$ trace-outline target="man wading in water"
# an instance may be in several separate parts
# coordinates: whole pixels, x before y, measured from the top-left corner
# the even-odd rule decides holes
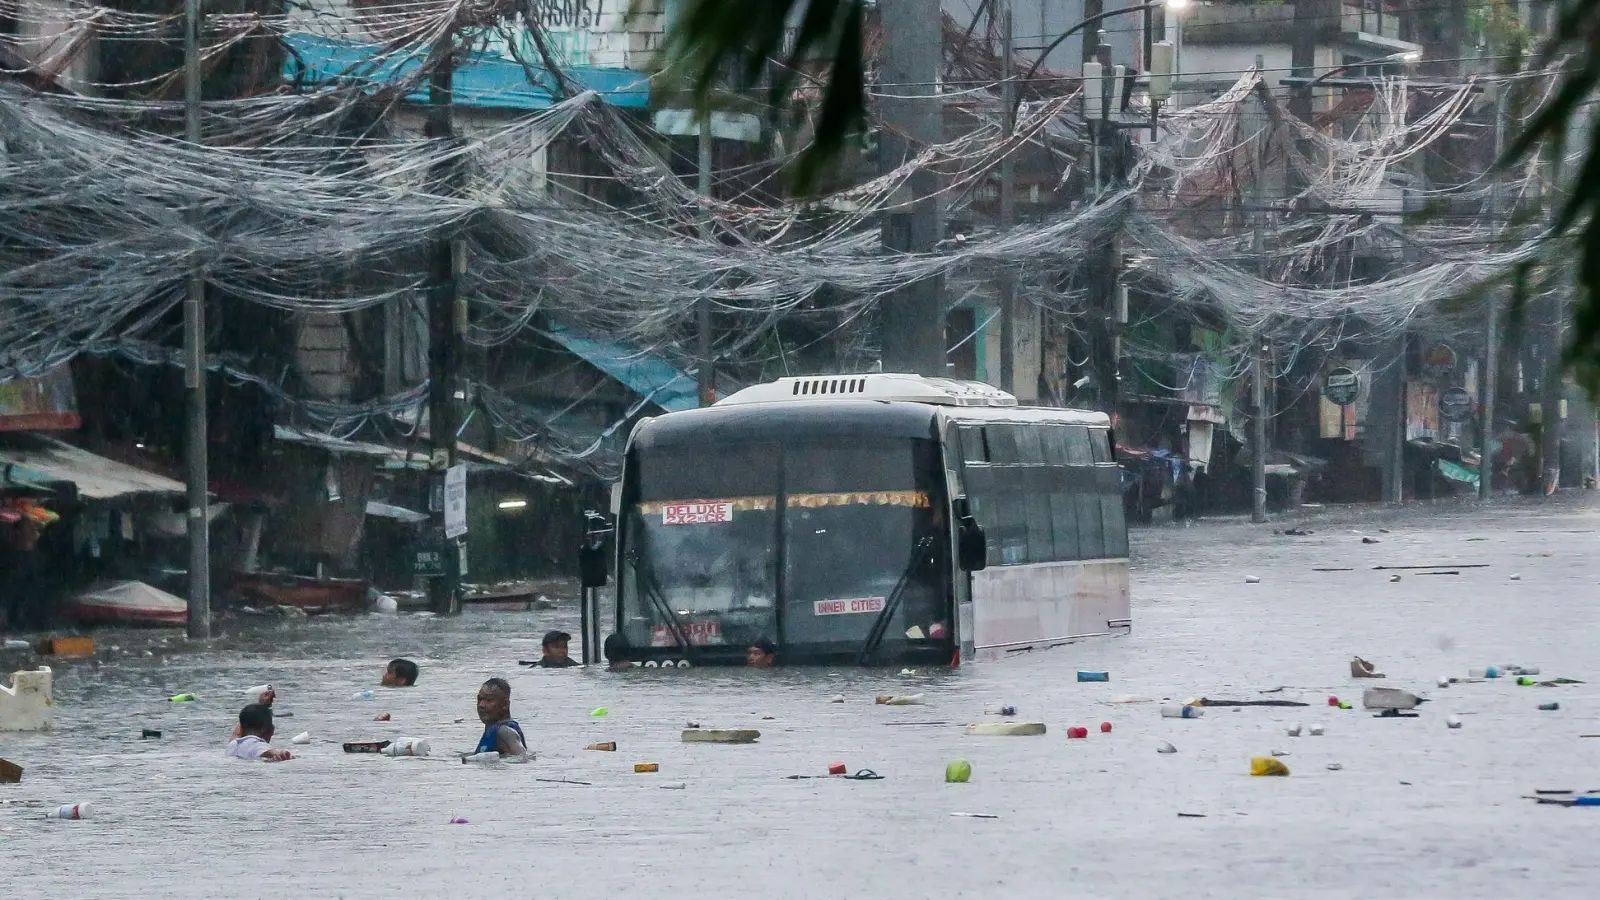
[[[498,752],[502,756],[523,756],[527,752],[524,735],[518,724],[510,716],[510,703],[511,689],[508,682],[500,678],[492,678],[483,683],[477,697],[477,709],[479,717],[486,727],[474,753]]]

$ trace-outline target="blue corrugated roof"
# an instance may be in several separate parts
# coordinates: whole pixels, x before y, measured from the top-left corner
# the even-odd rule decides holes
[[[581,336],[556,328],[551,328],[546,335],[609,376],[668,412],[698,408],[699,400],[696,380],[660,356],[639,351],[617,342]]]
[[[408,56],[387,57],[383,45],[329,38],[305,33],[291,33],[285,38],[292,51],[286,57],[285,77],[313,84],[347,81],[367,82],[379,87],[415,76],[426,57],[424,49]],[[529,83],[528,74],[520,63],[492,53],[478,52],[456,69],[452,84],[454,106],[476,108],[543,109],[553,105],[548,88]],[[574,67],[563,70],[568,77],[584,88],[596,91],[614,106],[639,108],[648,107],[650,84],[648,76],[625,69]],[[407,98],[415,102],[426,102],[428,90],[425,84]],[[540,76],[547,74],[535,67]]]

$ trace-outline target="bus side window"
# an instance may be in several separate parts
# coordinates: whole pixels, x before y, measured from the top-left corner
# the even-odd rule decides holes
[[[1116,495],[1101,495],[1100,500],[1104,532],[1105,556],[1109,558],[1120,558],[1128,556],[1129,550],[1124,508],[1122,498]]]
[[[1081,559],[1078,537],[1078,527],[1075,505],[1075,495],[1059,486],[1049,496],[1049,505],[1051,513],[1054,556],[1056,560],[1066,561]]]
[[[1041,427],[1044,447],[1044,461],[1047,466],[1057,467],[1068,465],[1067,434],[1067,427],[1059,425],[1049,425]]]
[[[998,465],[1017,465],[1019,461],[1014,425],[998,424],[985,426],[985,436],[989,454],[988,458],[991,463]]]
[[[1106,558],[1104,535],[1103,514],[1100,495],[1092,493],[1075,493],[1071,499],[1076,512],[1080,553],[1079,558],[1087,560]]]
[[[1025,503],[1026,507],[1028,542],[1028,563],[1052,562],[1057,559],[1054,548],[1049,489],[1051,470],[1043,467],[1032,467],[1021,470],[1026,474]]]
[[[1089,429],[1084,426],[1066,426],[1063,430],[1065,431],[1067,458],[1068,464],[1074,466],[1089,466],[1095,463],[1095,455],[1091,445],[1091,439]]]
[[[1045,462],[1045,453],[1042,443],[1042,433],[1044,426],[1029,424],[1013,426],[1017,447],[1017,463],[1024,466],[1042,466]]]
[[[959,429],[960,446],[964,464],[968,464],[989,462],[989,456],[985,444],[982,426],[968,425],[961,425]]]
[[[1097,428],[1090,431],[1092,446],[1092,458],[1094,463],[1111,463],[1115,461],[1110,445],[1110,434],[1109,429]]]

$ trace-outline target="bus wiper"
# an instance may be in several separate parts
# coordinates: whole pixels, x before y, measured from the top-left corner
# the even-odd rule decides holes
[[[663,618],[678,644],[692,663],[698,663],[698,655],[695,648],[689,640],[681,620],[666,601],[653,576],[641,564],[640,558],[637,553],[630,553],[628,559],[644,589],[644,593],[658,613]]]
[[[884,607],[875,619],[864,644],[858,656],[857,664],[863,666],[868,665],[885,636],[891,620],[910,582],[911,577],[919,567],[924,555],[924,551],[931,547],[933,539],[930,535],[920,539],[914,547],[909,561],[886,601]]]

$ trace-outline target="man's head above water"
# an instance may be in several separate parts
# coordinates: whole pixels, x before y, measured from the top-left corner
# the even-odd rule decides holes
[[[408,687],[414,685],[419,675],[419,668],[415,662],[407,659],[399,658],[390,661],[381,681],[382,685],[388,687]]]
[[[500,678],[492,678],[485,681],[478,692],[477,701],[477,709],[480,720],[486,724],[491,724],[504,721],[510,718],[510,706],[511,688],[508,682]]]
[[[761,638],[754,642],[747,648],[746,655],[747,666],[754,668],[768,668],[776,664],[778,648],[772,641],[766,638]]]
[[[239,733],[243,735],[254,736],[269,743],[273,737],[275,729],[271,707],[260,703],[246,705],[239,714]]]

